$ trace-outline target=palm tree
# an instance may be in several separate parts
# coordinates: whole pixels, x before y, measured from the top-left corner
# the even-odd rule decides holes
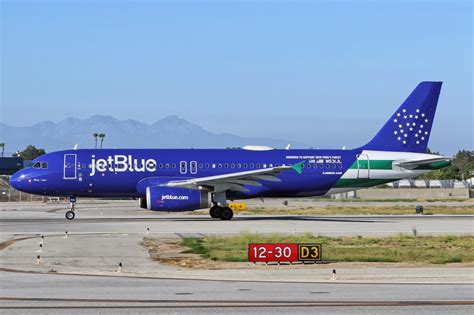
[[[4,157],[4,153],[5,143],[0,143],[0,146],[2,149],[1,157]]]
[[[100,138],[100,146],[101,150],[103,146],[103,140],[104,142],[105,135],[104,133],[100,133],[98,137]]]
[[[93,136],[95,140],[95,148],[97,148],[97,139],[99,135],[98,133],[93,133]]]

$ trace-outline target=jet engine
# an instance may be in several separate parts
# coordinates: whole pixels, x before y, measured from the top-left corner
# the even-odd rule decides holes
[[[188,211],[210,207],[211,200],[210,193],[203,191],[184,188],[157,186],[150,186],[146,188],[146,200],[142,200],[145,198],[140,198],[140,207],[156,211]]]

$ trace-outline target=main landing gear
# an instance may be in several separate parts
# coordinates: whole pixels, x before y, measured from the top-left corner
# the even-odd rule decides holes
[[[76,201],[76,197],[72,196],[70,198],[70,210],[66,212],[65,216],[67,220],[73,220],[75,217],[75,213],[74,211],[76,210],[75,205]]]
[[[233,211],[231,208],[227,207],[221,207],[217,205],[216,205],[210,208],[210,216],[213,218],[219,218],[222,220],[231,220],[233,216]]]

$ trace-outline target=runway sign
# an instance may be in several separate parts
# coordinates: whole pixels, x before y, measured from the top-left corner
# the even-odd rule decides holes
[[[321,244],[307,244],[285,243],[261,243],[257,244],[248,244],[248,260],[251,262],[285,262],[308,261],[320,261],[322,257]]]

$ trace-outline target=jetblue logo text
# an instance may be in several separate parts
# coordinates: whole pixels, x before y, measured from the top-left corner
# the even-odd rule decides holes
[[[168,194],[167,195],[163,195],[161,196],[161,200],[188,200],[189,198],[189,196],[176,196]]]
[[[94,176],[96,172],[101,173],[108,171],[113,172],[155,172],[157,168],[157,162],[153,159],[137,159],[132,157],[132,155],[119,155],[109,156],[105,159],[95,159],[95,155],[92,155],[90,176]]]

